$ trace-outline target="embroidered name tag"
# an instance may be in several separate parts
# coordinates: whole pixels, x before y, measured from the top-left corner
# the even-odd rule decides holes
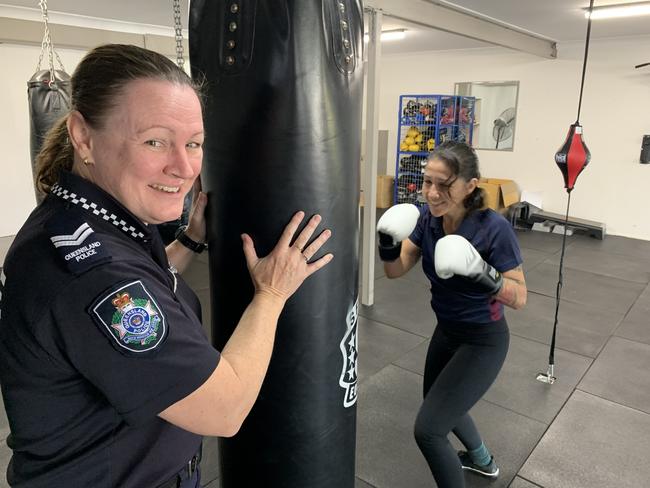
[[[148,291],[140,280],[120,285],[108,293],[104,294],[91,308],[91,312],[95,320],[121,350],[141,353],[155,349],[163,343],[166,337],[167,325],[163,314],[153,297]]]

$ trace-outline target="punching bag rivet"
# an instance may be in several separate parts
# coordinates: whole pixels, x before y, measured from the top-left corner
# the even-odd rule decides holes
[[[344,13],[345,11],[345,4],[343,3],[339,3],[339,9],[341,13]]]
[[[235,14],[236,13],[239,11],[239,7],[237,3],[233,3],[230,8],[231,13]]]
[[[347,22],[342,20],[341,22],[341,26],[343,30],[347,30],[348,29],[348,25]]]
[[[352,59],[350,55],[346,55],[345,58],[344,57],[346,63],[348,64],[350,63]]]
[[[235,22],[230,22],[229,27],[230,32],[235,32],[237,29],[237,23]]]
[[[227,48],[232,50],[233,49],[235,48],[236,44],[234,40],[228,40],[226,44]]]
[[[235,62],[235,58],[232,56],[227,56],[225,59],[227,65],[232,66]]]
[[[346,49],[350,47],[350,41],[348,39],[344,39],[343,42],[343,44]]]

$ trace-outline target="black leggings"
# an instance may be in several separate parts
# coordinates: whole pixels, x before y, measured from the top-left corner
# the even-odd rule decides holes
[[[509,343],[509,334],[506,320],[502,319],[491,324],[439,323],[435,330],[429,346],[426,361],[423,386],[424,400],[416,419],[414,432],[417,444],[425,457],[439,488],[463,488],[465,484],[460,461],[447,436],[452,431],[469,451],[480,447],[482,441],[475,425],[468,412],[475,405],[494,382],[505,360]]]

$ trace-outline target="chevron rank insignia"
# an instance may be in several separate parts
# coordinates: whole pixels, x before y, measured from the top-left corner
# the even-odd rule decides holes
[[[50,234],[50,241],[63,260],[67,268],[75,274],[79,275],[98,265],[111,260],[111,256],[99,237],[88,223],[82,217],[71,212],[67,212],[54,216],[47,224],[47,229]]]
[[[91,307],[91,312],[95,320],[118,348],[123,352],[143,353],[157,348],[165,339],[167,330],[165,318],[157,303],[141,281],[137,280],[126,284],[118,285],[108,293],[103,294]]]

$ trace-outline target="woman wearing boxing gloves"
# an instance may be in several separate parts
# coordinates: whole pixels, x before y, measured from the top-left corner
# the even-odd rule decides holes
[[[439,488],[457,488],[465,486],[463,469],[493,478],[498,476],[499,470],[468,412],[491,386],[503,365],[509,344],[509,333],[504,314],[504,305],[517,309],[525,305],[527,292],[518,242],[510,224],[499,214],[489,209],[483,209],[483,192],[478,186],[479,172],[477,154],[465,143],[445,142],[430,154],[425,170],[422,192],[428,206],[420,210],[409,204],[400,204],[389,209],[378,222],[379,250],[387,277],[396,278],[406,274],[422,256],[423,271],[431,283],[431,305],[438,321],[427,353],[423,387],[424,399],[415,423],[415,438],[428,463]],[[466,451],[455,452],[447,437],[450,432],[454,433],[465,447]]]

